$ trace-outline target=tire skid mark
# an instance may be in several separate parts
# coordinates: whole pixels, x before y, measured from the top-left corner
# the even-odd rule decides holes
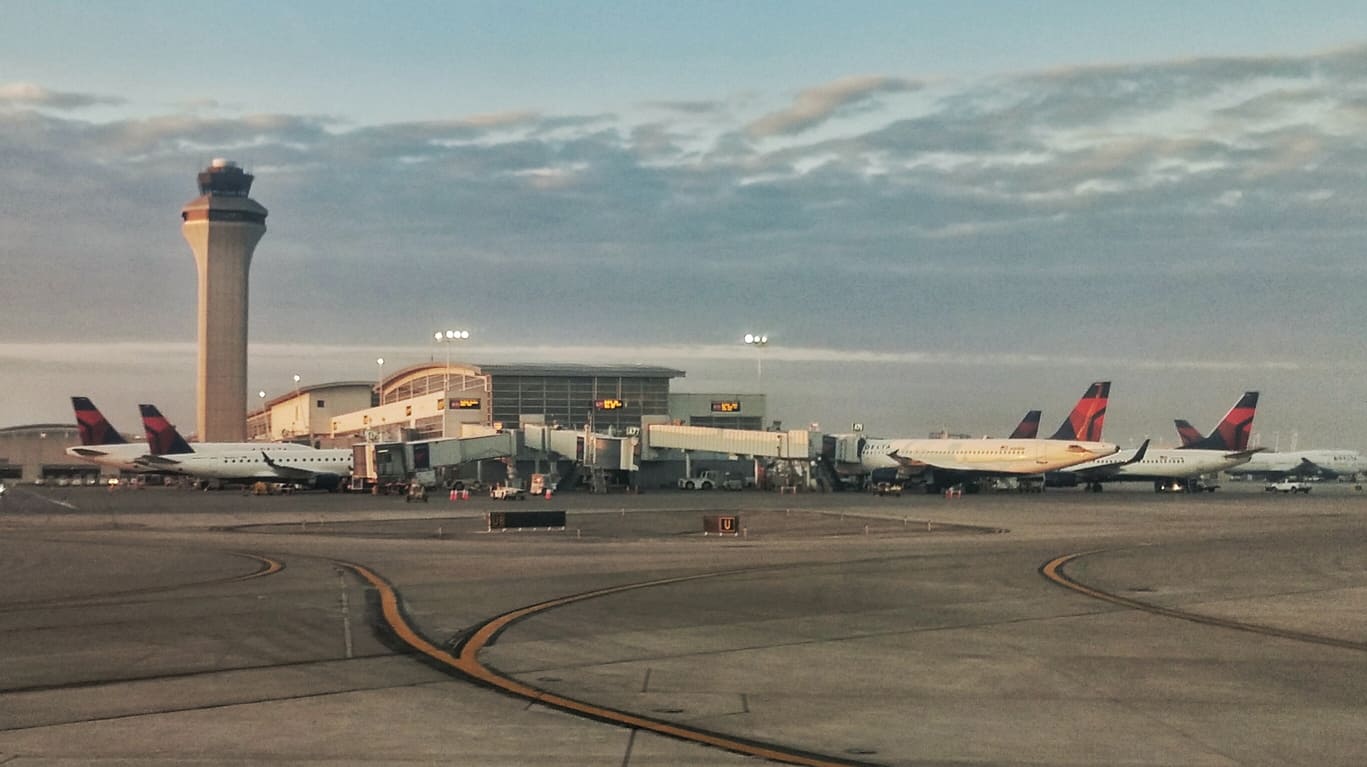
[[[724,734],[648,717],[563,696],[529,685],[480,663],[478,654],[512,624],[538,613],[573,603],[634,590],[743,573],[750,570],[733,570],[674,577],[617,586],[556,598],[505,613],[477,625],[449,650],[432,641],[417,630],[404,612],[397,589],[384,578],[364,565],[338,561],[336,565],[349,569],[373,587],[379,596],[380,619],[394,636],[430,663],[474,682],[544,706],[609,724],[647,731],[680,740],[709,746],[734,753],[782,763],[810,767],[871,767],[874,763],[848,760]]]
[[[1062,555],[1042,565],[1039,570],[1041,575],[1055,584],[1093,598],[1120,606],[1153,614],[1205,625],[1295,641],[1310,643],[1356,651],[1367,651],[1367,642],[1358,642],[1333,637],[1216,617],[1162,606],[1108,592],[1083,583],[1066,574],[1064,570],[1065,566],[1079,558],[1102,552],[1092,551]]]
[[[224,552],[232,556],[252,560],[258,563],[258,568],[250,573],[176,584],[103,592],[56,600],[44,599],[9,603],[0,609],[0,613],[16,612],[38,608],[64,608],[94,605],[111,599],[176,591],[184,589],[236,583],[276,574],[285,569],[285,563],[262,555],[242,552]]]

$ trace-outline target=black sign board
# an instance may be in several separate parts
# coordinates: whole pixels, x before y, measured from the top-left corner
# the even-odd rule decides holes
[[[488,531],[518,530],[527,529],[564,529],[566,524],[566,512],[562,510],[551,511],[515,511],[487,512],[487,521]]]

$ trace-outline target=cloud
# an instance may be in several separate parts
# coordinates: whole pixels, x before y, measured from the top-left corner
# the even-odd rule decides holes
[[[789,108],[765,115],[747,124],[746,131],[753,138],[800,134],[815,127],[839,115],[867,105],[881,95],[914,91],[923,87],[921,83],[903,78],[866,76],[842,79],[801,91]]]
[[[364,343],[426,335],[427,324],[483,319],[488,333],[533,333],[567,345],[586,333],[657,343],[732,333],[751,317],[774,318],[811,345],[842,346],[849,328],[895,328],[873,344],[893,351],[909,344],[1062,351],[1110,342],[1104,329],[1071,316],[1112,316],[1120,305],[1148,307],[1165,322],[1240,324],[1228,354],[1245,357],[1264,344],[1293,340],[1275,319],[1312,304],[1323,332],[1305,348],[1319,352],[1350,342],[1366,300],[1347,288],[1367,269],[1356,257],[1367,197],[1354,173],[1367,159],[1352,127],[1367,98],[1350,53],[1285,58],[1202,60],[1094,67],[930,84],[892,76],[845,80],[804,89],[789,109],[765,115],[758,99],[676,103],[642,117],[591,110],[563,115],[536,110],[359,126],[325,114],[170,114],[95,123],[33,110],[0,111],[0,154],[10,183],[0,193],[6,234],[0,252],[8,271],[0,291],[9,318],[0,338],[193,339],[193,289],[152,287],[193,284],[194,266],[178,230],[178,208],[195,195],[194,175],[211,156],[230,156],[258,175],[253,194],[272,211],[253,268],[253,341],[281,340],[291,334]],[[167,320],[156,323],[120,308],[154,293]],[[1174,340],[1132,341],[1138,356],[1162,355]],[[915,89],[914,113],[882,98]],[[996,312],[1025,319],[1001,327],[983,321]],[[1299,120],[1306,108],[1334,119]],[[1216,317],[1216,306],[1234,307],[1235,317]]]
[[[92,94],[55,91],[31,83],[8,83],[0,86],[0,108],[11,107],[25,107],[46,108],[58,110],[73,110],[102,105],[116,105],[124,103],[122,98]]]

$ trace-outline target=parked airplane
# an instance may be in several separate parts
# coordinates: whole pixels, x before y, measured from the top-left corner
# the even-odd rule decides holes
[[[859,451],[860,469],[872,477],[893,475],[919,478],[931,493],[961,484],[972,492],[982,478],[1036,476],[1068,466],[1115,454],[1119,448],[1113,444],[1083,439],[990,438],[977,440],[913,439],[870,439],[862,441]],[[1109,384],[1093,384],[1065,423],[1082,434],[1100,430]]]
[[[141,404],[140,408],[149,445],[154,453],[141,459],[140,464],[157,471],[186,475],[197,479],[241,483],[260,481],[301,483],[321,489],[336,490],[344,477],[351,475],[352,451],[348,449],[325,450],[294,443],[199,443],[195,451],[153,404]]]
[[[1152,481],[1156,490],[1213,490],[1215,486],[1202,486],[1196,479],[1203,475],[1217,473],[1248,462],[1259,449],[1245,449],[1258,398],[1257,392],[1246,392],[1212,432],[1211,441],[1203,440],[1190,447],[1123,452],[1109,458],[1073,466],[1046,477],[1046,485],[1057,487],[1086,486],[1088,490],[1099,492],[1105,482],[1126,481]],[[1216,447],[1225,444],[1236,445],[1241,441],[1245,447],[1236,448]]]
[[[278,451],[306,451],[315,449],[308,446],[286,443],[187,443],[152,405],[142,405],[144,427],[148,437],[148,443],[131,443],[124,439],[87,397],[71,397],[82,444],[65,450],[70,456],[122,471],[135,472],[172,472],[168,463],[153,461],[159,456],[199,455],[260,450],[267,447],[274,453]]]
[[[1271,481],[1294,477],[1301,478],[1318,477],[1327,479],[1346,478],[1352,479],[1367,472],[1367,461],[1358,451],[1342,449],[1324,449],[1318,450],[1279,452],[1263,452],[1253,456],[1251,460],[1238,468],[1234,473]]]
[[[72,396],[71,400],[75,414],[81,445],[65,449],[67,455],[121,471],[147,471],[138,465],[137,460],[148,455],[149,449],[147,445],[139,443],[130,443],[117,431],[87,397]]]
[[[1232,473],[1273,481],[1291,477],[1351,478],[1367,472],[1367,460],[1357,451],[1341,449],[1277,452],[1259,452]],[[1258,396],[1258,392],[1247,392],[1210,436],[1204,436],[1183,419],[1175,421],[1184,448],[1203,446],[1218,448],[1232,445],[1244,450],[1248,441]],[[1235,418],[1242,405],[1247,411],[1246,421]],[[1236,421],[1241,428],[1231,427]]]
[[[291,482],[331,491],[339,489],[352,470],[352,451],[348,449],[318,449],[307,446],[288,448],[283,444],[267,443],[250,450],[229,450],[221,452],[158,456],[149,456],[144,463],[154,470],[185,475],[201,480],[214,480],[231,483],[272,482]]]

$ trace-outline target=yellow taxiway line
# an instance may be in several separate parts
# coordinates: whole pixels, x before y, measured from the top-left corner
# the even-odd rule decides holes
[[[483,623],[459,645],[455,654],[433,643],[414,628],[402,611],[397,592],[383,577],[360,564],[338,562],[372,585],[379,593],[383,620],[400,640],[435,663],[453,670],[475,681],[539,704],[607,723],[641,730],[780,763],[813,767],[861,767],[870,763],[849,761],[725,735],[629,713],[558,695],[526,684],[481,664],[477,656],[501,631],[514,622],[540,612],[571,603],[626,591],[731,574],[736,571],[676,577],[607,588],[559,598],[511,611]]]
[[[1243,622],[1166,607],[1122,596],[1087,585],[1072,578],[1063,571],[1066,565],[1080,558],[1097,552],[1081,552],[1059,556],[1041,566],[1040,573],[1047,579],[1059,585],[1090,597],[1128,608],[1186,621],[1228,629],[1358,651],[1367,651],[1367,643],[1360,642],[1263,625]]]

